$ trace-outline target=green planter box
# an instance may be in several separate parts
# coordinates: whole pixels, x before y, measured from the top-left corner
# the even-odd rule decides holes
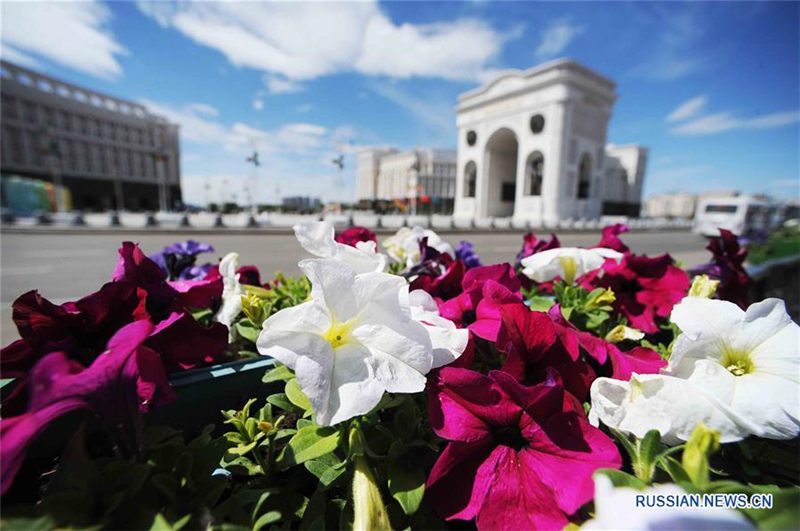
[[[243,360],[234,362],[189,370],[172,375],[170,382],[178,397],[174,402],[153,410],[146,415],[146,422],[151,425],[166,425],[189,432],[198,431],[208,424],[220,425],[223,420],[220,410],[240,408],[249,398],[265,397],[271,393],[280,391],[283,381],[267,384],[262,382],[263,375],[274,366],[274,360],[269,358]]]

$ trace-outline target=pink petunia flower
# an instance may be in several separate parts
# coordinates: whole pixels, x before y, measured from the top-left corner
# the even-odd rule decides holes
[[[459,327],[469,328],[477,337],[495,342],[500,326],[500,308],[505,304],[521,302],[520,283],[510,263],[470,268],[464,275],[461,285],[462,291],[459,295],[439,304],[440,315],[454,322]]]
[[[355,226],[349,228],[342,232],[335,234],[334,239],[337,243],[339,243],[355,247],[358,242],[373,242],[377,245],[378,241],[374,232],[364,227]]]
[[[501,309],[502,323],[497,342],[497,349],[508,354],[502,370],[511,374],[518,380],[531,384],[543,382],[554,382],[564,386],[569,392],[582,400],[586,399],[591,384],[598,375],[596,369],[602,373],[611,374],[613,378],[628,380],[633,372],[641,374],[657,373],[666,364],[655,351],[641,347],[637,347],[628,352],[590,333],[579,330],[562,316],[558,305],[553,306],[547,313],[533,311],[521,304],[508,304]]]
[[[591,475],[599,468],[620,468],[621,457],[614,443],[598,429],[588,423],[580,403],[560,386],[542,384],[530,387],[519,384],[509,374],[494,370],[487,376],[465,369],[446,367],[439,371],[437,378],[429,383],[429,413],[431,425],[437,435],[451,441],[437,460],[427,480],[426,494],[439,514],[446,519],[476,520],[478,529],[560,529],[569,522],[569,517],[592,499],[594,487]]]
[[[0,492],[6,493],[24,460],[28,447],[47,427],[53,420],[75,410],[87,410],[106,424],[116,436],[118,446],[128,454],[137,450],[141,436],[142,424],[141,413],[149,410],[152,405],[158,405],[174,398],[174,394],[169,385],[158,354],[143,345],[153,330],[153,325],[145,320],[139,320],[122,328],[110,339],[106,350],[87,368],[60,352],[53,352],[39,360],[31,373],[31,389],[30,404],[26,412],[18,416],[4,418],[0,423],[0,440],[3,450],[0,454]]]
[[[687,295],[690,284],[689,278],[685,271],[675,266],[670,255],[665,254],[658,257],[651,257],[635,255],[627,255],[618,263],[608,260],[601,270],[590,273],[581,279],[581,284],[589,290],[599,287],[610,288],[615,294],[614,308],[626,318],[631,326],[646,333],[655,333],[659,331],[657,319],[667,317],[675,305]]]

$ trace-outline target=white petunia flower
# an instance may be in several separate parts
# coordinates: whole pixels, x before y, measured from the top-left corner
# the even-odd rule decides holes
[[[606,475],[598,473],[594,475],[595,488],[594,505],[595,511],[594,518],[584,523],[580,528],[586,530],[638,530],[647,531],[688,529],[695,530],[749,530],[755,528],[745,516],[734,509],[711,507],[677,507],[678,500],[687,493],[676,484],[665,484],[650,486],[641,491],[628,487],[614,487],[611,481]],[[667,507],[658,505],[665,505],[672,499],[675,506]]]
[[[293,229],[296,237],[303,248],[310,253],[321,258],[329,258],[341,261],[349,265],[356,273],[377,272],[382,272],[386,269],[387,258],[384,254],[378,253],[375,242],[358,242],[356,247],[335,242],[333,223],[326,221],[321,222],[306,222],[294,225]]]
[[[216,315],[216,321],[223,323],[230,329],[231,325],[242,310],[241,298],[245,291],[239,281],[239,274],[237,273],[239,256],[238,253],[233,252],[226,255],[220,262],[219,267],[219,271],[223,281],[222,304]]]
[[[683,331],[675,342],[668,367],[659,375],[635,375],[629,383],[602,377],[593,382],[591,419],[642,437],[648,429],[659,429],[665,441],[671,444],[687,440],[697,422],[703,421],[709,428],[720,432],[722,442],[732,442],[752,435],[776,439],[794,438],[800,431],[800,327],[789,318],[782,300],[768,299],[750,306],[746,312],[731,302],[686,296],[673,310],[671,320]]]
[[[433,248],[442,253],[446,253],[455,259],[455,252],[450,244],[444,241],[438,234],[431,230],[424,229],[418,225],[412,228],[404,227],[398,230],[396,234],[384,240],[382,244],[391,258],[397,262],[404,263],[408,269],[420,263],[421,257],[419,243],[423,238],[427,238],[427,246]]]
[[[603,248],[584,249],[567,247],[551,249],[539,252],[522,259],[521,264],[523,268],[522,273],[536,282],[546,282],[561,277],[566,282],[571,284],[576,278],[601,267],[607,258],[619,262],[624,255],[611,249]]]
[[[461,356],[467,346],[470,333],[468,329],[457,328],[455,324],[450,320],[440,316],[437,304],[430,294],[420,289],[409,292],[409,288],[406,286],[400,290],[401,305],[410,307],[411,317],[416,321],[421,323],[429,333],[433,350],[433,361],[432,368],[438,368],[451,363]]]
[[[424,326],[412,319],[410,309],[401,305],[399,291],[407,284],[402,277],[378,272],[356,274],[349,266],[334,259],[302,260],[299,264],[312,283],[311,301],[279,311],[265,321],[256,345],[260,354],[273,357],[294,370],[300,387],[310,400],[318,425],[331,425],[368,412],[377,405],[385,391],[396,393],[412,393],[422,391],[433,362],[431,340]]]

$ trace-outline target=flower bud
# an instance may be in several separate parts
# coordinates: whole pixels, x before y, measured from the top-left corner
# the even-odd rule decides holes
[[[611,343],[617,343],[627,339],[637,341],[644,337],[644,333],[639,330],[622,325],[618,325],[611,330],[605,337],[605,340]]]
[[[704,274],[694,277],[688,295],[691,296],[706,298],[711,298],[715,294],[720,281],[718,280],[711,280],[707,275]]]
[[[355,469],[353,479],[353,499],[354,513],[353,530],[358,531],[382,531],[391,529],[389,519],[377,485],[366,458],[362,455],[355,457]]]

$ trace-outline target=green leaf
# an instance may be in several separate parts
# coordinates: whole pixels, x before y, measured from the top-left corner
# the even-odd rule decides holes
[[[160,512],[155,517],[149,531],[178,531],[186,525],[191,518],[191,514],[186,515],[178,520],[172,525]]]
[[[270,370],[266,373],[262,379],[262,382],[267,383],[278,381],[287,381],[294,378],[294,374],[289,367],[284,365],[280,365]]]
[[[639,490],[645,489],[647,486],[645,482],[634,476],[626,473],[619,470],[606,468],[601,468],[596,471],[596,473],[602,473],[611,479],[612,483],[615,487],[630,487]]]
[[[311,411],[311,404],[308,398],[300,388],[296,378],[293,378],[286,383],[284,391],[288,399],[295,405],[299,407],[304,411],[307,412]]]
[[[660,433],[656,430],[651,430],[646,433],[644,438],[637,442],[637,455],[633,462],[633,466],[636,476],[647,483],[651,482],[653,477],[658,456],[661,452]]]
[[[286,411],[301,413],[303,412],[303,410],[294,405],[289,399],[286,394],[282,393],[270,395],[267,399],[268,402]]]
[[[531,311],[537,311],[546,312],[555,304],[555,300],[551,297],[539,296],[532,296],[528,301],[528,305]]]
[[[658,460],[658,464],[670,477],[675,483],[687,483],[691,482],[690,478],[679,461],[672,457],[663,454]]]
[[[305,468],[319,479],[320,484],[327,487],[334,483],[346,470],[346,462],[339,460],[334,453],[328,453],[316,459],[307,461],[304,464]]]
[[[280,466],[287,468],[321,456],[332,452],[338,447],[341,436],[341,432],[335,428],[312,425],[300,429],[288,443],[278,459]]]
[[[253,527],[254,530],[257,531],[264,527],[276,522],[280,520],[282,516],[279,511],[274,510],[266,513],[259,517],[256,521]]]
[[[390,493],[399,503],[407,515],[413,515],[418,509],[424,496],[426,475],[423,470],[417,467],[410,467],[398,462],[393,462],[389,468],[389,479],[388,484]]]
[[[261,328],[255,327],[249,320],[243,319],[235,324],[236,330],[239,336],[255,344],[257,341],[258,337],[261,332]]]

